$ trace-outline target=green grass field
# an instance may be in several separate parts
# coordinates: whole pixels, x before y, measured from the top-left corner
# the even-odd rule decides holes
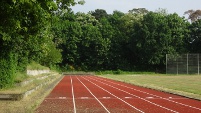
[[[155,89],[163,91],[177,94],[182,95],[193,98],[201,100],[201,75],[174,75],[156,74],[127,74],[114,75],[108,74],[104,74],[102,75],[98,75],[104,77],[120,81],[137,85],[141,86]]]

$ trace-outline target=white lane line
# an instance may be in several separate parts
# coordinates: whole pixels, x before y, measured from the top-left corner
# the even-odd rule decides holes
[[[99,82],[103,84],[111,87],[118,90],[133,96],[140,99],[145,101],[149,103],[159,107],[167,110],[175,113],[180,113],[176,111],[165,107],[150,101],[140,97],[136,95],[130,93],[126,91],[120,89],[111,85],[107,84],[103,82],[101,82],[95,79],[89,78],[95,81]]]
[[[72,100],[72,98],[58,97],[60,98],[44,98],[47,100]]]
[[[89,99],[89,97],[80,97],[80,99]]]
[[[130,89],[137,91],[142,93],[147,94],[151,96],[153,96],[166,100],[180,105],[191,108],[196,109],[201,111],[201,108],[199,108],[185,104],[178,102],[177,102],[171,99],[175,99],[170,97],[169,99],[167,98],[166,98],[153,94],[143,91],[130,87],[116,83],[108,81],[98,77],[96,77],[97,79],[109,82],[110,83],[124,87]]]
[[[127,99],[133,98],[131,97],[124,97]]]
[[[78,77],[76,77],[80,82],[89,92],[99,103],[99,105],[100,103],[102,107],[109,113],[111,113],[109,111],[99,100],[90,90]]]
[[[83,77],[81,77],[93,84],[106,92],[120,100],[134,109],[142,113],[146,113],[144,112],[139,109],[138,109],[132,105],[120,98],[113,94],[107,90],[98,85],[93,82],[92,82],[89,80]]]
[[[101,97],[104,99],[110,99],[112,97]]]
[[[73,99],[74,111],[74,113],[76,113],[76,109],[75,100],[74,94],[73,81],[71,76],[70,75],[71,83],[72,95]]]
[[[153,97],[145,97],[148,99],[153,99]]]
[[[66,97],[59,97],[59,99],[66,99]]]

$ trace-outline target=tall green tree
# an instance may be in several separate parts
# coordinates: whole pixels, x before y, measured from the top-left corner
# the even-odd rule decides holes
[[[114,32],[113,33],[111,40],[111,47],[108,54],[109,59],[108,60],[108,65],[109,69],[115,70],[120,69],[124,67],[125,67],[126,62],[127,62],[124,58],[124,56],[123,58],[125,47],[123,46],[125,46],[127,42],[127,38],[125,36],[125,31],[123,31],[122,26],[123,28],[122,24],[122,20],[121,19],[125,14],[119,11],[113,11],[113,14],[108,17],[108,20],[110,24],[111,25]]]
[[[200,51],[201,45],[201,19],[198,20],[189,25],[188,28],[189,31],[187,36],[185,37],[187,37],[188,49],[190,53],[201,53],[201,49]]]
[[[100,20],[102,18],[107,18],[108,16],[107,12],[105,11],[107,10],[101,9],[97,9],[94,11],[88,12],[98,20]]]
[[[51,20],[51,16],[53,12],[53,11],[60,10],[63,8],[69,8],[69,6],[74,5],[77,3],[72,0],[68,1],[64,0],[54,0],[56,1],[50,0],[41,1],[37,0],[1,0],[0,3],[1,4],[0,9],[0,40],[2,45],[0,47],[0,52],[4,54],[0,55],[1,59],[0,62],[6,62],[8,63],[3,63],[0,68],[2,73],[0,73],[1,78],[0,81],[2,84],[1,83],[0,87],[6,87],[3,85],[11,83],[10,84],[14,83],[13,79],[8,79],[13,77],[14,72],[10,73],[11,71],[9,70],[17,70],[15,69],[24,70],[26,66],[26,65],[30,60],[35,59],[41,60],[39,57],[45,54],[42,52],[44,48],[39,46],[43,43],[48,44],[45,42],[41,42],[41,38],[46,38],[48,37],[46,32],[48,32]],[[52,38],[48,39],[52,41]],[[13,68],[8,68],[8,67],[12,67]],[[9,58],[6,57],[8,56]]]
[[[109,38],[103,38],[101,33],[100,31],[100,27],[101,25],[98,20],[94,19],[96,18],[90,14],[78,13],[76,14],[77,18],[78,23],[79,22],[82,29],[82,33],[81,40],[78,46],[79,48],[80,59],[79,64],[81,66],[85,69],[99,69],[104,68],[103,65],[106,57],[107,59],[107,52],[109,48],[109,43],[111,42],[107,39]]]
[[[137,61],[136,61],[138,65],[148,65],[146,66],[153,65],[164,65],[165,63],[165,55],[168,54],[172,54],[179,53],[183,51],[182,47],[184,43],[184,34],[186,27],[186,21],[182,18],[180,17],[176,14],[163,15],[163,14],[152,12],[150,12],[145,15],[144,16],[142,21],[134,26],[134,28],[136,31],[133,35],[131,44],[136,46],[131,46],[133,50],[133,53]]]
[[[52,32],[54,32],[55,40],[58,44],[58,46],[62,51],[62,56],[63,62],[62,60],[62,65],[67,66],[75,66],[77,62],[80,57],[79,53],[78,52],[78,43],[80,43],[82,32],[82,30],[79,22],[76,21],[76,17],[74,13],[71,11],[67,12],[64,12],[59,15],[58,14],[59,20],[53,24]]]

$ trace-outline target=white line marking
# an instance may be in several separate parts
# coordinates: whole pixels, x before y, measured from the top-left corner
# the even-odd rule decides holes
[[[123,102],[131,107],[136,110],[139,111],[139,112],[144,113],[143,111],[140,110],[140,109],[137,109],[137,108],[120,98],[110,92],[109,91],[101,87],[93,82],[92,82],[89,80],[85,78],[84,79],[95,85],[94,85],[107,92],[108,93],[113,96],[122,101]],[[83,78],[83,77],[82,77]]]
[[[194,107],[189,105],[178,102],[177,102],[173,100],[167,99],[169,98],[164,98],[160,96],[153,94],[143,91],[135,89],[134,88],[123,85],[116,83],[105,80],[99,77],[95,77],[101,80],[106,81],[110,83],[118,85],[126,88],[134,90],[139,92],[153,96],[166,100],[174,103],[188,107],[199,110],[201,111],[201,108]]]
[[[79,83],[83,83],[82,84],[89,92],[101,105],[108,113],[111,113],[109,111],[98,99],[89,89],[77,76],[76,78],[81,82]]]
[[[153,97],[147,97],[145,98],[152,99],[153,99]]]
[[[110,99],[112,97],[101,97],[105,99]]]
[[[133,97],[124,97],[127,99],[131,98]]]
[[[73,101],[74,109],[74,113],[76,113],[76,109],[75,100],[74,94],[73,81],[71,76],[70,75],[71,80],[71,84],[72,92]]]
[[[66,97],[59,97],[59,99],[66,99]]]
[[[81,99],[89,99],[89,97],[81,97]]]
[[[51,100],[63,100],[61,99],[66,100],[72,100],[72,98],[46,98],[44,99]]]
[[[157,104],[155,103],[140,97],[136,95],[132,94],[128,92],[115,87],[105,83],[99,81],[91,78],[89,78],[95,81],[99,82],[106,85],[118,90],[133,96],[140,99],[145,101],[149,103],[159,107],[167,110],[175,113],[180,113],[176,111],[165,107]]]

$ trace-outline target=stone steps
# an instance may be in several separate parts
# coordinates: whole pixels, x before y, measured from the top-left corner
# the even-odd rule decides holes
[[[50,74],[45,75],[47,76],[37,77],[27,81],[24,81],[20,83],[18,83],[18,87],[24,88],[22,87],[29,87],[28,85],[32,84],[33,86],[27,89],[28,90],[23,91],[19,93],[9,93],[5,91],[0,91],[0,100],[15,100],[13,101],[19,100],[23,100],[21,99],[25,98],[37,90],[44,86],[52,83],[53,82],[59,81],[62,77],[62,76],[52,73],[48,73]],[[33,84],[34,81],[36,81],[36,83],[34,83],[34,86]]]

